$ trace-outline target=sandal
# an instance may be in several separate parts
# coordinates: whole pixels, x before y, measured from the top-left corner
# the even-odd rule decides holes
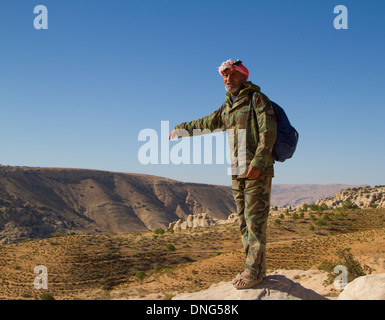
[[[232,283],[237,290],[244,289],[248,289],[253,287],[261,282],[262,282],[263,279],[253,278],[251,279],[243,277],[241,274],[238,274],[236,278],[237,280],[236,282],[235,279],[234,279]],[[246,285],[242,285],[238,284],[239,280],[242,280],[245,284]],[[235,283],[233,282],[235,281]]]
[[[236,277],[231,281],[231,284],[234,285],[240,280],[241,280],[242,276],[241,277],[241,273],[238,273]]]

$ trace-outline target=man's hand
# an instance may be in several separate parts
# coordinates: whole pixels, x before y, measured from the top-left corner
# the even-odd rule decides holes
[[[254,180],[258,178],[261,172],[261,169],[254,167],[250,165],[248,171],[247,175],[245,176],[249,179],[253,179]]]
[[[173,129],[170,134],[169,136],[169,140],[174,139],[176,137],[177,137],[176,131],[177,130]]]

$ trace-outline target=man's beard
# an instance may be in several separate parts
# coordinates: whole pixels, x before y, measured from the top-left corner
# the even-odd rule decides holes
[[[239,83],[238,85],[234,87],[234,86],[228,88],[225,84],[225,87],[226,91],[232,94],[235,93],[239,92],[242,87],[243,87],[242,83]]]

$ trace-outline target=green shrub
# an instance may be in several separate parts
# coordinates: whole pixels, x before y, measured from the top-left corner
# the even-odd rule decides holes
[[[367,265],[363,268],[359,262],[355,260],[352,253],[350,248],[345,248],[343,249],[337,250],[336,254],[339,260],[337,261],[324,260],[318,267],[318,269],[323,270],[329,273],[328,278],[324,283],[324,285],[328,285],[334,282],[335,278],[338,275],[334,273],[334,268],[339,265],[345,266],[348,273],[347,275],[348,279],[348,283],[359,277],[365,276],[364,268],[370,273],[371,273],[371,269]]]
[[[323,214],[320,219],[316,222],[316,225],[320,226],[324,226],[328,223],[327,222],[329,219],[327,214]]]
[[[141,282],[142,282],[146,275],[144,271],[138,271],[135,273],[135,277]]]
[[[40,299],[43,300],[55,300],[53,296],[51,294],[47,293],[44,293],[40,295]]]
[[[174,251],[175,249],[174,245],[170,244],[167,244],[166,249],[169,251]]]
[[[163,230],[165,229],[159,228],[153,231],[155,232],[153,233],[158,234],[162,234],[166,231]]]
[[[342,209],[354,209],[358,208],[358,206],[352,202],[353,201],[349,198],[345,200],[342,204]]]
[[[164,298],[164,300],[172,300],[172,298],[176,295],[168,294],[170,293],[165,293]]]
[[[326,225],[326,221],[325,220],[321,218],[321,219],[318,220],[314,223],[318,226],[325,226]]]
[[[161,269],[162,268],[158,266],[154,266],[154,272],[156,273],[160,271]]]

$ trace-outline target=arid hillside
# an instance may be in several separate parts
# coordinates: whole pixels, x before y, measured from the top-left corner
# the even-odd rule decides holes
[[[236,210],[230,187],[178,182],[170,179],[146,175],[118,173],[94,170],[74,169],[38,168],[0,166],[0,243],[8,243],[37,238],[45,238],[56,233],[64,234],[75,233],[109,233],[118,234],[139,231],[148,231],[160,228],[166,228],[170,222],[186,217],[190,214],[206,213],[215,218],[224,219]]]

